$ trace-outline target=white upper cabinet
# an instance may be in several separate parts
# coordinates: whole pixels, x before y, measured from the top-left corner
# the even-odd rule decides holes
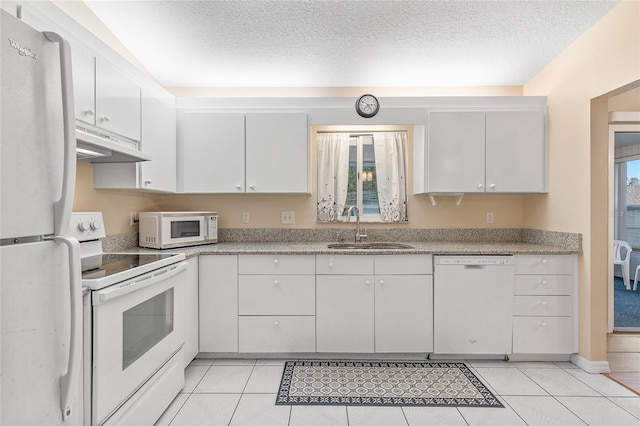
[[[308,144],[307,115],[303,113],[247,113],[246,118],[246,192],[265,193],[308,193]]]
[[[308,142],[306,113],[228,113],[201,111],[186,111],[179,114],[178,137],[179,164],[178,175],[178,191],[187,193],[308,193]]]
[[[487,192],[526,192],[537,193],[546,191],[545,129],[544,114],[540,111],[491,111],[486,113],[486,180]]]
[[[95,57],[91,54],[81,49],[74,47],[72,54],[72,61],[74,92],[75,118],[95,126]]]
[[[157,98],[144,91],[142,103],[142,130],[141,145],[142,151],[151,155],[152,160],[138,163],[93,163],[93,188],[126,189],[143,189],[154,191],[171,193],[176,192],[177,167],[176,162],[176,117],[173,97]]]
[[[176,115],[173,99],[161,99],[144,92],[142,100],[142,124],[141,149],[152,156],[152,160],[139,163],[140,173],[140,187],[145,189],[169,192],[176,192]]]
[[[244,113],[223,113],[197,112],[180,112],[178,119],[178,149],[179,153],[178,180],[178,191],[188,193],[243,193],[245,189],[245,140]]]
[[[429,111],[426,147],[421,158],[416,158],[415,169],[423,172],[416,175],[418,179],[424,178],[424,193],[537,193],[546,192],[546,157],[545,114],[543,109],[535,110],[473,111]]]
[[[428,143],[427,160],[428,184],[429,192],[484,192],[485,159],[485,118],[483,112],[430,112],[428,122]]]
[[[96,63],[96,125],[101,128],[136,141],[140,141],[141,131],[141,88],[108,63],[97,58]]]

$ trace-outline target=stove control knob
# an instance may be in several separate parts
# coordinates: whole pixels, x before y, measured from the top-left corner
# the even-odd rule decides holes
[[[81,231],[86,231],[90,229],[90,223],[85,221],[84,222],[80,222],[78,225],[78,229]]]
[[[97,230],[101,228],[101,223],[98,221],[92,221],[90,224],[90,228],[93,230]]]

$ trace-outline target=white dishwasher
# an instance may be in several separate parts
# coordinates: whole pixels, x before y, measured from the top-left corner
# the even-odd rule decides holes
[[[515,282],[513,256],[464,256],[434,256],[434,354],[497,354],[506,355],[512,352],[512,313],[514,280]]]

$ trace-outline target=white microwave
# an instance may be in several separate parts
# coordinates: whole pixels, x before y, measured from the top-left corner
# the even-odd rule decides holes
[[[218,239],[218,216],[216,212],[140,212],[139,217],[139,247],[162,249],[181,247],[205,244],[216,243]]]

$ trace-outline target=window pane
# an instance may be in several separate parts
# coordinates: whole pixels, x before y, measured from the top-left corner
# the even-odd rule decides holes
[[[357,205],[357,151],[356,138],[351,138],[350,142],[349,151],[349,159],[348,182],[347,195],[342,216],[346,217],[349,206]]]
[[[640,205],[640,160],[635,160],[626,162],[627,168],[627,205]]]
[[[376,177],[375,154],[373,143],[363,145],[363,163],[362,172],[363,198],[363,214],[380,214],[378,200],[377,181]]]

